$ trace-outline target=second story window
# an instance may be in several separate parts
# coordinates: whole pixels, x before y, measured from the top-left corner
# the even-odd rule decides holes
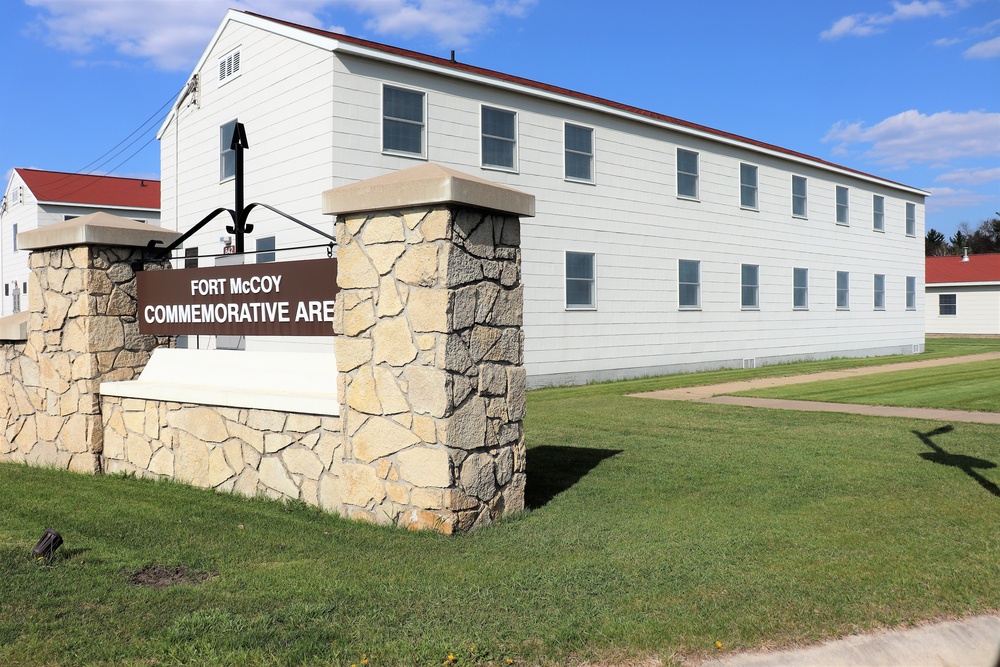
[[[905,234],[908,236],[916,236],[916,222],[915,203],[906,203],[905,210]]]
[[[482,153],[481,159],[483,167],[493,167],[512,170],[516,170],[516,112],[483,106],[481,111]]]
[[[677,196],[692,199],[698,199],[698,174],[699,170],[698,157],[698,152],[677,148]]]
[[[594,155],[593,138],[593,129],[569,123],[565,123],[565,179],[593,182],[593,159]]]
[[[873,195],[873,229],[876,231],[884,231],[884,196]]]
[[[425,125],[425,96],[423,92],[393,87],[386,85],[383,89],[383,105],[382,150],[391,153],[399,153],[422,157],[425,155],[424,133]]]
[[[837,185],[836,190],[836,220],[837,224],[845,225],[849,225],[849,188]]]
[[[807,178],[799,176],[792,176],[792,214],[794,217],[807,218]]]
[[[756,210],[758,207],[758,168],[752,164],[740,163],[740,206],[743,208]]]
[[[237,120],[233,120],[221,126],[220,131],[220,181],[224,181],[235,176],[236,168],[236,151],[231,148],[233,137],[237,124]]]

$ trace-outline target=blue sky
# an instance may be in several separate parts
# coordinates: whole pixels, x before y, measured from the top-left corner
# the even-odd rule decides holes
[[[459,60],[618,101],[799,151],[930,191],[926,224],[950,236],[962,221],[974,225],[1000,210],[1000,0],[800,0],[667,2],[617,0],[233,0],[3,0],[0,51],[5,73],[0,111],[0,176],[17,166],[158,178],[159,164],[156,128],[230,6],[442,56],[455,49]]]

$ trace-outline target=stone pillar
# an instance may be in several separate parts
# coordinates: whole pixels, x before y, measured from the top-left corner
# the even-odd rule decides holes
[[[452,533],[490,524],[504,514],[524,509],[525,451],[522,422],[525,412],[525,373],[523,358],[520,216],[534,216],[534,197],[437,165],[429,164],[324,192],[324,213],[337,215],[339,294],[334,326],[345,457],[338,467],[341,512],[352,517]]]
[[[96,213],[19,234],[19,249],[31,251],[28,297],[30,310],[24,353],[10,364],[18,371],[7,394],[15,398],[8,401],[6,439],[20,455],[14,458],[38,465],[51,465],[83,472],[99,472],[103,438],[99,391],[101,381],[134,379],[144,367],[153,348],[169,342],[169,338],[141,335],[138,330],[135,274],[131,263],[143,260],[146,243],[153,238],[168,244],[180,234],[104,213]],[[169,268],[168,262],[147,263],[147,268]]]

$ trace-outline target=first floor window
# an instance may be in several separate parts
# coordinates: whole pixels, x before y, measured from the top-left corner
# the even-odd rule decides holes
[[[807,178],[799,176],[792,176],[792,215],[796,217],[807,218]]]
[[[275,236],[269,236],[260,238],[256,240],[256,263],[275,262]]]
[[[593,158],[594,154],[593,139],[593,129],[567,123],[565,123],[565,177],[572,180],[593,181]]]
[[[808,269],[804,268],[793,268],[793,308],[803,310],[808,308]]]
[[[885,274],[875,274],[874,279],[874,310],[885,310]]]
[[[939,316],[953,316],[957,315],[957,294],[939,294]]]
[[[678,260],[679,290],[679,308],[695,309],[700,308],[700,262],[695,260]]]
[[[906,203],[905,208],[905,234],[908,236],[916,236],[915,226],[916,222],[915,205],[914,203]]]
[[[916,277],[912,276],[906,276],[906,310],[916,310]]]
[[[566,308],[571,309],[591,309],[596,307],[595,292],[596,268],[595,254],[582,252],[566,252],[565,266],[566,284]]]
[[[677,148],[677,196],[682,197],[696,199],[698,198],[698,181],[699,175],[698,152]]]
[[[423,92],[385,86],[383,86],[383,151],[420,156],[424,156],[425,97]]]
[[[873,195],[873,229],[876,231],[884,231],[884,196]]]
[[[849,225],[849,192],[848,187],[836,186],[836,224]]]
[[[758,168],[753,165],[742,163],[740,165],[740,204],[742,208],[754,209],[758,208],[757,196],[758,186]]]
[[[849,296],[850,292],[849,287],[849,272],[842,272],[838,271],[836,275],[837,285],[837,292],[836,305],[838,310],[845,310],[849,309],[850,301]]]
[[[236,168],[236,151],[232,147],[233,139],[237,123],[237,119],[223,124],[220,129],[220,182],[235,176]]]
[[[199,252],[198,247],[189,247],[184,249],[184,254],[185,258],[184,265],[185,268],[198,268],[198,258]]]
[[[482,135],[482,167],[495,167],[512,170],[516,168],[516,112],[483,106],[481,115]]]
[[[741,305],[743,309],[757,309],[759,306],[759,265],[742,264],[741,267]]]

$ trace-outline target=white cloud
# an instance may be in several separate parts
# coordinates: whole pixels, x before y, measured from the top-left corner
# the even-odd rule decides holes
[[[981,206],[997,200],[996,195],[984,194],[962,189],[946,188],[929,188],[930,196],[927,200],[927,213],[938,213],[948,209]]]
[[[865,37],[884,32],[889,24],[902,20],[947,16],[967,6],[965,2],[948,3],[937,0],[929,0],[925,2],[914,0],[908,3],[895,1],[891,3],[893,9],[891,13],[857,14],[846,16],[839,19],[827,30],[821,32],[820,38],[824,40],[835,40],[848,36]]]
[[[965,58],[978,59],[988,59],[1000,57],[1000,36],[992,39],[978,43],[967,49],[964,53]]]
[[[942,174],[935,178],[935,182],[949,183],[972,186],[981,185],[996,181],[1000,181],[1000,168],[970,169],[960,169],[944,174]]]
[[[904,168],[910,163],[946,164],[955,158],[1000,157],[1000,114],[985,111],[955,112],[948,111],[927,115],[910,109],[866,128],[863,123],[837,122],[821,141],[838,143],[834,151],[844,151],[852,144],[870,145],[864,156],[888,168]]]
[[[85,54],[107,45],[122,55],[151,61],[159,68],[167,70],[185,69],[193,64],[211,38],[228,8],[246,10],[313,27],[323,27],[322,14],[339,11],[355,13],[364,19],[366,28],[382,36],[409,38],[429,36],[443,46],[461,47],[470,43],[473,37],[489,30],[491,22],[500,17],[522,18],[538,0],[200,0],[194,1],[154,0],[26,0],[27,4],[41,10],[37,20],[48,42],[59,48]],[[346,32],[340,24],[329,29]]]

